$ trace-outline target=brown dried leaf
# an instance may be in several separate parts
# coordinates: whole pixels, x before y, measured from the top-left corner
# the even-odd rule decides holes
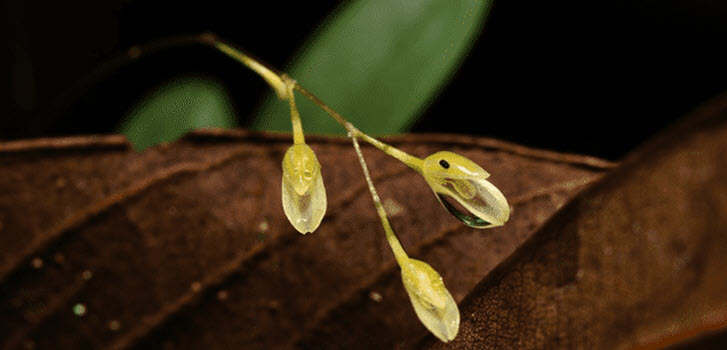
[[[420,347],[430,349],[573,348],[592,349],[657,348],[711,329],[721,330],[678,346],[704,348],[712,340],[720,340],[724,344],[727,314],[727,196],[727,94],[642,147],[619,166],[564,207],[512,255],[485,277],[460,305],[462,319],[459,336],[447,345],[428,337]]]
[[[425,334],[405,294],[349,140],[308,138],[321,163],[329,200],[329,210],[318,231],[303,237],[292,228],[283,215],[280,197],[281,158],[291,141],[289,136],[215,130],[198,132],[178,142],[135,153],[121,136],[29,140],[0,144],[0,346],[12,349],[25,346],[39,349],[134,348],[186,348],[193,349],[311,347],[345,348],[391,347]],[[455,150],[481,164],[514,207],[510,222],[504,227],[484,231],[467,228],[446,214],[421,176],[377,150],[364,146],[364,152],[381,195],[391,212],[391,223],[411,256],[428,261],[441,275],[458,301],[492,268],[508,255],[562,204],[613,165],[593,158],[534,150],[493,140],[443,135],[412,135],[387,140],[396,146],[421,157],[439,150]]]

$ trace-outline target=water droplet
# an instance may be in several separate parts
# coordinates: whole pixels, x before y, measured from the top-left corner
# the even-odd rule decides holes
[[[110,330],[114,331],[118,331],[120,328],[120,322],[116,320],[113,320],[109,322],[108,326]]]
[[[85,305],[81,303],[78,303],[73,306],[73,313],[78,316],[81,317],[85,316],[87,312],[87,309]]]
[[[228,292],[224,290],[220,290],[219,292],[218,290],[217,296],[218,300],[223,301],[228,299]]]
[[[383,201],[383,205],[386,212],[389,217],[396,217],[402,215],[404,212],[404,208],[396,201],[392,199],[388,198],[387,198]]]
[[[44,264],[42,259],[38,257],[36,257],[31,261],[31,265],[33,268],[38,269],[42,268]]]
[[[375,291],[371,291],[369,294],[369,298],[374,301],[377,302],[381,302],[383,298],[381,294],[380,293]]]
[[[202,287],[200,282],[199,282],[196,281],[191,284],[191,288],[193,292],[198,292],[200,291]]]
[[[93,275],[92,271],[88,270],[84,270],[81,275],[84,280],[90,280],[93,276]]]
[[[259,223],[258,228],[259,230],[263,232],[267,232],[269,229],[269,225],[267,221],[263,221]]]

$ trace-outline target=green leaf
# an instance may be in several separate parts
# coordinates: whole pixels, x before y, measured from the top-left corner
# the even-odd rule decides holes
[[[176,140],[191,130],[204,127],[215,127],[230,128],[236,126],[235,112],[223,87],[215,81],[208,78],[198,77],[186,77],[170,81],[157,90],[150,93],[129,114],[119,131],[131,141],[135,150],[140,151],[157,144]]]
[[[315,94],[364,132],[377,134],[401,132],[410,126],[457,69],[483,25],[492,0],[427,0],[405,1],[379,0],[360,0],[348,3],[327,20],[286,72],[307,89]],[[261,110],[250,126],[256,129],[287,131],[291,129],[288,105],[282,102],[271,92],[263,103]],[[299,99],[304,131],[316,133],[344,133],[343,129],[312,103]]]

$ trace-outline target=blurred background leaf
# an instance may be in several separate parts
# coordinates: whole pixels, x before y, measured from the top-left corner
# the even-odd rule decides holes
[[[458,67],[482,28],[491,1],[473,0],[455,1],[443,0],[401,1],[376,0],[351,2],[341,7],[331,15],[285,71],[363,131],[375,134],[398,133],[406,130],[447,82]],[[251,124],[253,129],[285,131],[290,130],[290,119],[287,104],[282,104],[271,90],[263,104],[261,110]],[[343,133],[343,128],[312,103],[301,99],[300,106],[305,131],[309,133]]]
[[[683,1],[619,0],[604,6],[600,2],[519,0],[515,1],[492,1],[485,26],[448,83],[411,126],[409,132],[435,132],[487,136],[535,147],[594,155],[615,161],[669,123],[727,88],[727,53],[720,44],[727,35],[727,1]],[[241,3],[220,0],[194,1],[165,1],[117,0],[98,2],[73,2],[8,0],[0,12],[5,35],[0,37],[9,63],[0,67],[0,82],[9,93],[0,95],[0,140],[56,136],[116,133],[131,107],[138,104],[144,92],[159,87],[163,82],[185,75],[209,76],[220,82],[229,93],[239,126],[249,125],[270,89],[261,79],[212,49],[200,45],[163,50],[116,62],[112,60],[135,46],[182,34],[212,32],[243,48],[277,69],[294,68],[289,63],[314,34],[332,26],[337,13],[345,11],[350,1],[336,0],[304,2],[247,2],[241,12]],[[342,88],[349,83],[338,78],[328,85]],[[365,115],[365,119],[391,118],[389,111],[383,115]],[[310,71],[297,78],[305,83]],[[306,123],[307,132],[316,128]]]
[[[169,142],[177,139],[189,131],[199,128],[208,127],[232,128],[236,126],[235,112],[223,87],[215,81],[207,78],[197,77],[186,77],[170,81],[166,83],[156,91],[150,92],[129,114],[128,118],[122,125],[119,132],[127,136],[137,151],[141,151],[151,146],[164,142]]]

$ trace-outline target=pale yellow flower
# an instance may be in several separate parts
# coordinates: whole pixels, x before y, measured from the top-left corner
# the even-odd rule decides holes
[[[505,197],[493,184],[486,180],[490,175],[474,162],[460,155],[451,152],[443,151],[431,155],[424,159],[421,172],[425,179],[433,190],[444,207],[459,220],[472,227],[483,228],[503,225],[509,219],[510,209]]]
[[[408,259],[407,263],[401,264],[402,280],[417,315],[426,328],[442,341],[447,342],[453,340],[458,332],[460,317],[457,305],[449,292],[446,288],[440,275],[429,265],[422,261],[414,259]]]
[[[283,172],[282,181],[282,198],[283,208],[287,218],[298,231],[303,234],[314,231],[320,225],[327,208],[327,198],[322,178],[320,165],[312,149],[307,144],[295,144],[287,150],[282,163]]]

